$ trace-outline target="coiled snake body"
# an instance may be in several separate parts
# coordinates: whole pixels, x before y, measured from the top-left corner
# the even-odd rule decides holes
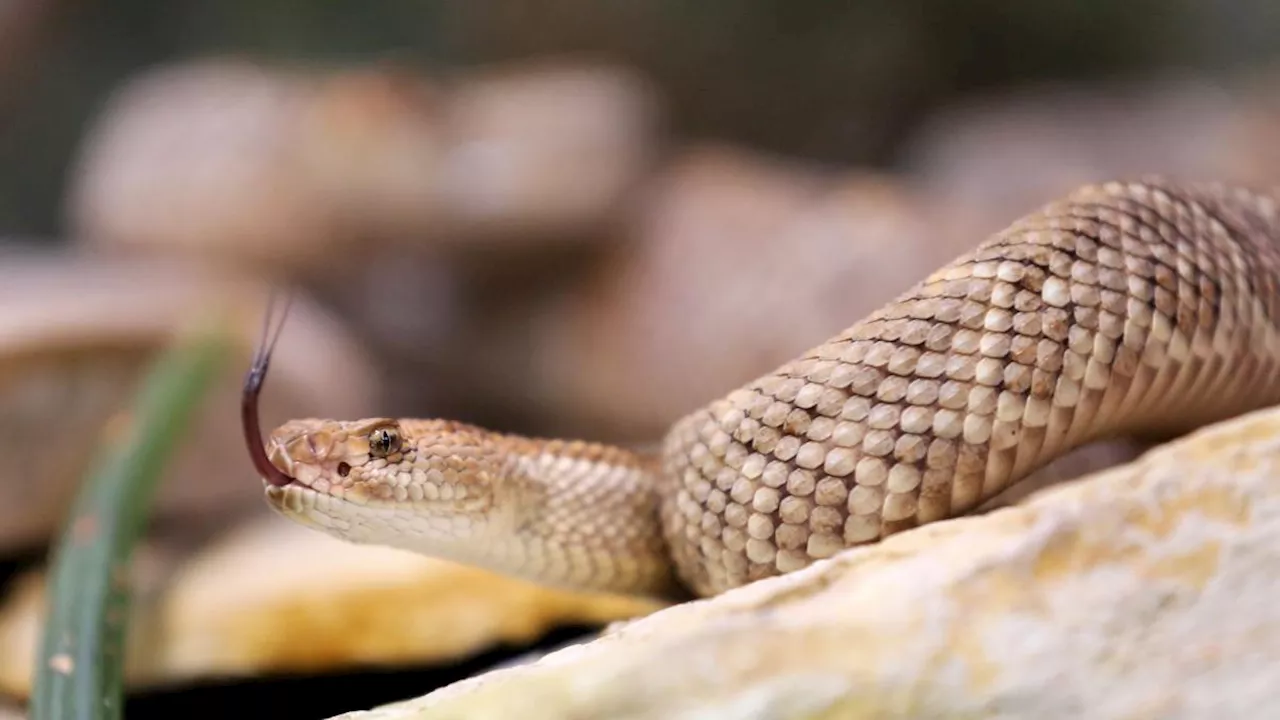
[[[587,442],[517,437],[442,419],[291,420],[271,433],[262,470],[268,502],[287,517],[348,541],[400,547],[546,583],[582,589],[672,597],[715,594],[920,525],[964,514],[1066,451],[1107,436],[1167,437],[1280,400],[1280,223],[1274,196],[1237,187],[1152,180],[1087,186],[1020,219],[835,337],[672,424],[657,457]]]

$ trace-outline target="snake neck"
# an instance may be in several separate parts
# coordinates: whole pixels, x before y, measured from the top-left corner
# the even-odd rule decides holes
[[[665,601],[687,600],[689,592],[678,582],[660,523],[660,463],[656,455],[580,441],[538,440],[525,444],[525,451],[515,456],[506,482],[510,524],[494,538],[489,550],[495,569],[542,583],[571,589],[650,597]]]

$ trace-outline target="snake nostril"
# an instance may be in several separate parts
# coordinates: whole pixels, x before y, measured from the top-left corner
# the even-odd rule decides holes
[[[351,467],[348,463],[344,462],[340,462],[337,467],[337,471],[340,477],[347,477],[351,471]]]

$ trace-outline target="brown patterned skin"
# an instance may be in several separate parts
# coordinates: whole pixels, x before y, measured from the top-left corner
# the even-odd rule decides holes
[[[534,439],[502,434],[455,421],[381,418],[346,422],[310,419],[289,421],[271,433],[268,446],[271,461],[295,481],[284,488],[266,484],[267,502],[287,517],[349,541],[399,547],[442,558],[488,567],[545,583],[578,588],[673,597],[682,592],[674,576],[658,523],[657,461],[614,447],[578,441]]]
[[[1109,436],[1163,438],[1280,401],[1280,223],[1274,196],[1222,185],[1180,185],[1156,179],[1085,187],[1019,220],[834,338],[674,423],[656,463],[623,450],[593,444],[519,438],[443,421],[294,421],[272,433],[273,461],[298,481],[285,489],[266,488],[271,504],[288,516],[350,541],[394,545],[552,584],[627,593],[712,595],[926,523],[962,515],[1072,448]],[[401,451],[371,462],[368,436],[382,426],[395,427]]]

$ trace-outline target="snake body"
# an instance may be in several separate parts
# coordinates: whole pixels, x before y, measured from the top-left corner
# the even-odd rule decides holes
[[[269,504],[286,516],[348,541],[395,546],[549,584],[582,589],[668,597],[713,595],[924,524],[968,513],[1056,457],[1097,439],[1118,436],[1163,438],[1280,401],[1280,225],[1276,196],[1236,186],[1149,180],[1088,185],[1015,221],[838,335],[675,422],[654,456],[589,442],[521,437],[442,419],[291,420],[270,433],[270,460],[293,481],[265,487]]]

